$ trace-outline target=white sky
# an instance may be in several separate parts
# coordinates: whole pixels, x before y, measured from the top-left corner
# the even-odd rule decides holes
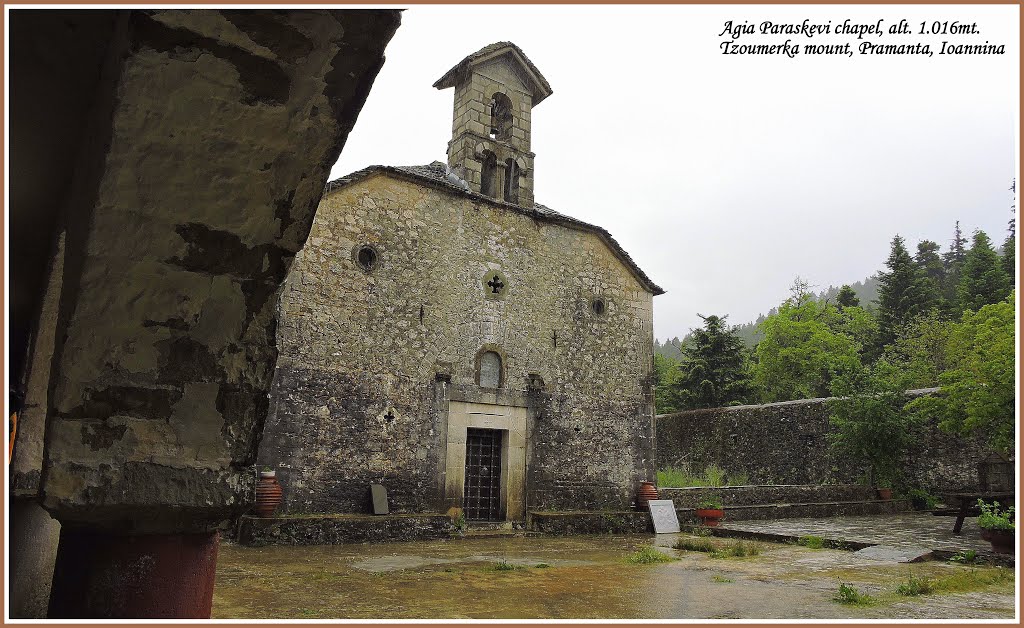
[[[912,252],[918,240],[928,238],[947,246],[957,219],[967,234],[980,227],[998,244],[1004,239],[1013,195],[1008,189],[1016,171],[1019,80],[1018,6],[734,6],[415,6],[404,12],[403,23],[387,49],[387,59],[331,178],[338,177],[371,164],[405,165],[444,161],[451,128],[453,91],[432,89],[431,84],[466,55],[490,43],[508,39],[521,47],[550,82],[555,93],[533,111],[536,200],[564,213],[607,228],[666,294],[655,298],[655,337],[681,336],[701,322],[696,314],[728,314],[731,324],[745,323],[783,300],[796,274],[820,288],[858,281],[882,268],[893,234],[904,235]],[[774,57],[720,54],[724,22],[801,22],[805,17],[814,22],[883,22],[883,30],[905,17],[916,34],[922,21],[976,21],[980,36],[871,36],[874,43],[931,42],[935,56]],[[1003,43],[1006,55],[938,55],[942,40],[958,43]],[[742,36],[738,43],[808,42],[806,36]],[[852,40],[835,36],[812,41],[829,44]]]

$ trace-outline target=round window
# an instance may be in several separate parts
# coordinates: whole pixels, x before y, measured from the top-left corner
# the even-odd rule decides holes
[[[367,271],[373,270],[377,266],[379,259],[377,251],[371,246],[367,245],[359,246],[355,253],[355,261],[361,268]]]

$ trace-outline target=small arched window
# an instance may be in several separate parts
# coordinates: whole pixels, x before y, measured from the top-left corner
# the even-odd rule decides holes
[[[504,140],[510,138],[513,125],[513,106],[512,102],[507,95],[499,92],[493,95],[491,101],[491,122],[490,137],[493,139]]]
[[[487,388],[500,388],[502,379],[502,362],[501,357],[497,352],[491,351],[487,351],[479,355],[479,386]]]
[[[481,175],[481,193],[492,198],[496,197],[497,175],[497,160],[495,154],[489,151],[486,151],[483,158],[483,165]]]

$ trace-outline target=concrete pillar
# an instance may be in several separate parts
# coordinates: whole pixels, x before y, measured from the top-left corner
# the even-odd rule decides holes
[[[160,619],[208,619],[211,613],[219,537],[218,533],[179,535],[172,534],[131,536],[88,529],[66,528],[61,532],[49,609],[49,618]]]
[[[9,583],[10,617],[18,619],[45,619],[51,590],[51,581],[61,525],[49,515],[35,499],[13,498],[10,503],[9,523],[10,527],[10,572]]]
[[[11,210],[25,240],[18,267],[34,270],[11,284],[18,315],[17,356],[31,351],[18,370],[32,364],[29,402],[11,468],[15,493],[31,501],[10,520],[22,554],[14,569],[12,590],[30,582],[21,566],[42,574],[53,547],[30,558],[30,550],[52,536],[55,528],[37,508],[39,503],[62,525],[53,582],[51,617],[203,618],[210,614],[218,532],[253,505],[253,465],[267,410],[267,394],[277,355],[274,340],[277,290],[306,239],[324,184],[383,63],[383,50],[400,22],[397,10],[152,10],[112,11],[12,10],[11,76],[20,77],[17,106],[11,108],[13,172],[20,185]],[[51,266],[47,293],[45,254],[64,232]]]

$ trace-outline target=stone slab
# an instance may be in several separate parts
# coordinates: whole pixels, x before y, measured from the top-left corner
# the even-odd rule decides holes
[[[680,530],[679,520],[672,500],[649,500],[648,506],[654,528],[656,534],[671,533],[678,533]]]
[[[374,515],[385,515],[389,514],[389,509],[386,488],[380,484],[371,484],[370,487]]]
[[[923,547],[904,546],[898,547],[886,545],[875,545],[853,552],[856,557],[889,562],[898,562],[903,563],[920,562],[931,557],[932,552],[929,548]]]

